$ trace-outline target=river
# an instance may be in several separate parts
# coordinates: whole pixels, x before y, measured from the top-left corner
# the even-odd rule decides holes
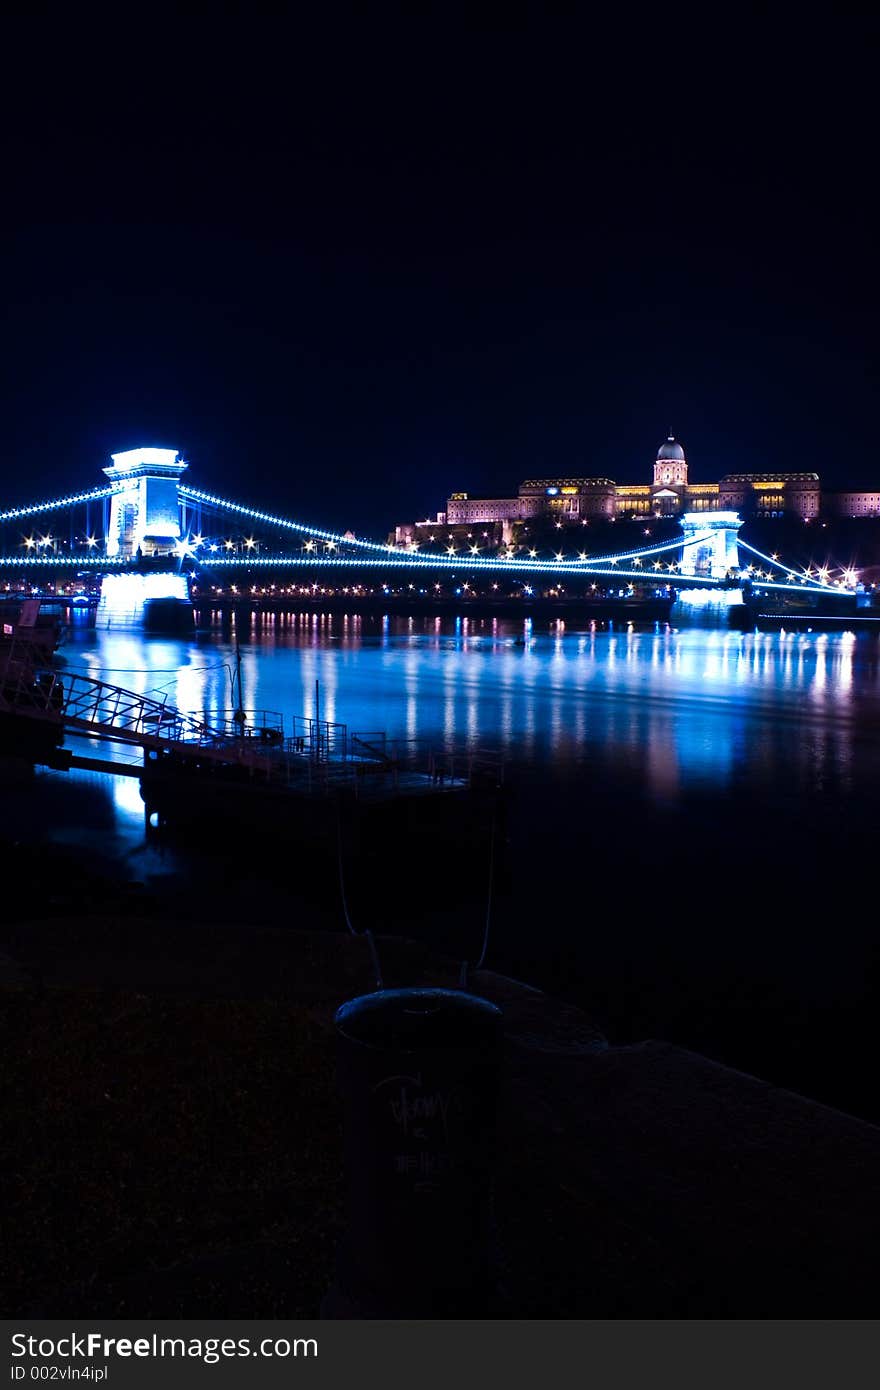
[[[880,1114],[869,1077],[880,973],[877,952],[880,754],[880,641],[844,633],[756,633],[521,622],[493,618],[385,617],[294,612],[257,614],[239,630],[244,706],[313,716],[317,686],[321,718],[397,737],[453,741],[504,752],[512,798],[504,863],[493,904],[489,963],[584,1004],[616,1042],[664,1036],[862,1114]],[[237,847],[233,875],[222,842],[189,849],[146,842],[137,780],[91,774],[42,772],[13,791],[17,839],[52,843],[157,910],[210,919],[249,912],[255,920],[297,924],[297,877],[257,845]],[[211,628],[186,641],[75,627],[62,653],[68,668],[195,710],[229,709],[235,656],[232,632],[217,616]],[[432,880],[410,905],[413,934],[436,940],[445,887],[457,866],[438,861]],[[376,903],[394,887],[393,846],[376,869]],[[481,900],[461,930],[479,945],[486,908]],[[340,928],[339,904],[328,894],[325,924]]]

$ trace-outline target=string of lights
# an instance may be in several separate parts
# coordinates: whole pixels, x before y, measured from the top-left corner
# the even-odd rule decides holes
[[[805,571],[803,575],[781,562],[774,556],[768,556],[740,537],[739,546],[767,563],[774,565],[790,577],[799,581],[797,587],[809,587],[831,592],[837,592],[837,586],[825,583],[823,579],[815,580],[811,578],[809,572]],[[854,571],[843,571],[847,585],[854,585],[857,577]]]
[[[124,489],[118,484],[98,488],[65,497],[0,512],[0,523],[12,520],[20,519],[81,504],[108,498]]]
[[[131,568],[135,562],[130,560],[110,561],[105,557],[89,554],[60,556],[56,555],[26,555],[0,556],[0,566],[14,568],[39,566],[72,567],[79,569],[91,568],[105,570]]]
[[[245,516],[252,520],[339,544],[353,545],[374,551],[385,552],[394,548],[379,543],[320,529],[307,524],[261,511],[233,501],[215,496],[181,483],[178,490],[181,497],[191,501],[237,515]]]
[[[261,511],[181,484],[178,493],[189,500],[269,525],[296,532],[312,539],[335,545],[354,547],[392,556],[399,554],[396,547],[336,532],[324,530],[296,520]],[[648,556],[682,548],[681,538],[675,538],[669,541],[610,555],[591,558],[584,556],[575,561],[563,561],[543,562],[554,566],[558,563],[571,563],[584,568],[629,559],[635,556]],[[429,562],[444,564],[444,557],[411,553],[406,557],[409,563]],[[522,565],[527,562],[505,557],[482,558],[484,564]],[[472,555],[475,564],[482,559],[472,551],[460,551],[450,547],[446,554]],[[691,538],[687,544],[698,544],[711,533],[707,532]],[[224,561],[204,561],[213,565]]]
[[[178,558],[191,557],[204,569],[269,568],[334,569],[357,568],[380,569],[449,570],[453,565],[474,572],[542,574],[560,578],[593,576],[643,582],[663,578],[662,562],[642,569],[642,562],[673,551],[682,553],[704,542],[713,534],[708,530],[626,551],[590,557],[583,551],[575,558],[558,551],[552,558],[542,558],[534,548],[524,557],[511,549],[503,555],[480,555],[477,545],[460,549],[450,543],[443,553],[430,554],[413,547],[404,554],[395,546],[323,529],[181,484],[177,487],[180,500],[305,536],[304,552],[296,556],[281,554],[216,555],[204,553],[202,536],[189,536],[177,543]],[[842,570],[842,580],[827,583],[828,568],[819,568],[815,579],[808,568],[804,573],[763,552],[740,537],[737,544],[779,573],[781,580],[757,575],[766,588],[809,590],[829,593],[854,588],[858,578],[855,570]],[[30,554],[0,557],[0,566],[106,569],[127,569],[132,562],[94,553],[94,538],[89,537],[90,554]],[[0,512],[0,524],[112,497],[126,488],[123,482]],[[701,585],[720,586],[728,581],[716,576],[700,576]],[[314,547],[322,544],[338,554],[311,554]],[[739,569],[739,578],[751,578],[751,565]],[[669,575],[681,570],[680,561],[666,566]],[[25,545],[33,550],[32,538],[26,538]],[[245,544],[254,549],[251,537]]]
[[[409,570],[413,569],[516,574],[547,574],[557,578],[565,577],[582,578],[599,575],[605,577],[630,577],[643,581],[656,577],[660,572],[636,568],[630,569],[607,566],[598,561],[589,567],[580,562],[562,561],[481,559],[467,556],[454,559],[445,556],[389,557],[381,559],[370,557],[325,557],[307,558],[278,556],[270,559],[244,557],[199,559],[199,567],[207,571],[226,569],[257,569],[271,566],[294,569],[388,569]],[[721,579],[710,579],[711,583],[723,583]],[[666,572],[671,573],[679,567],[673,566]]]

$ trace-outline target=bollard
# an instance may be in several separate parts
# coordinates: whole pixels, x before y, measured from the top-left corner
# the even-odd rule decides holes
[[[324,1317],[476,1317],[488,1315],[492,1290],[491,1197],[499,1072],[500,1010],[490,1002],[464,992],[440,989],[382,990],[346,1003],[336,1013],[339,1077],[343,1097],[348,1226],[339,1251],[336,1282],[321,1308]]]

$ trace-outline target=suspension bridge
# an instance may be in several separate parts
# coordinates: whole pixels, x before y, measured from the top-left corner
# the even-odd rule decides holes
[[[426,575],[458,567],[476,575],[507,576],[531,592],[529,580],[541,583],[580,579],[647,584],[655,582],[683,594],[723,589],[731,595],[758,580],[763,590],[838,596],[856,594],[858,577],[853,571],[802,569],[756,549],[740,537],[741,518],[734,512],[687,513],[680,518],[681,534],[676,538],[610,554],[591,556],[586,552],[542,551],[519,544],[509,544],[488,553],[477,545],[448,544],[429,552],[416,543],[401,547],[323,528],[193,487],[184,477],[188,467],[173,449],[141,448],[114,455],[103,486],[0,511],[0,573],[49,571],[100,576],[135,575],[147,565],[179,576],[184,566],[218,576],[235,571],[270,571],[331,576],[349,572]]]
[[[412,543],[403,548],[263,510],[192,486],[184,477],[187,467],[174,450],[140,449],[114,455],[103,486],[0,511],[0,574],[34,576],[46,571],[101,580],[101,604],[114,603],[124,626],[141,621],[147,601],[168,596],[192,613],[188,576],[252,570],[331,575],[355,571],[380,575],[458,573],[508,577],[530,594],[534,585],[565,579],[635,585],[643,592],[675,593],[677,605],[725,610],[743,604],[745,590],[758,581],[761,592],[856,598],[856,575],[804,571],[743,541],[739,514],[727,511],[682,514],[679,536],[609,554],[567,553],[508,543],[492,552],[451,540],[435,554]],[[347,789],[380,797],[498,785],[499,773],[478,754],[389,744],[381,734],[353,734],[344,726],[297,717],[288,729],[280,716],[239,710],[223,715],[181,711],[155,699],[78,674],[55,670],[40,649],[29,650],[22,620],[11,625],[0,668],[0,724],[15,748],[24,738],[36,762],[122,772],[141,778],[148,813],[168,786],[164,815],[175,803],[180,779],[204,789],[209,801],[218,777],[307,800]],[[70,750],[69,739],[109,745],[114,762]],[[140,763],[125,760],[124,749],[134,750]]]

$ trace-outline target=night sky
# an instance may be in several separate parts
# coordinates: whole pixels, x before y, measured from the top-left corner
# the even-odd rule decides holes
[[[331,11],[320,31],[291,18],[161,22],[148,16],[131,32],[48,20],[6,31],[3,108],[4,230],[0,504],[9,505],[96,483],[109,452],[148,442],[179,447],[191,463],[191,483],[320,523],[384,535],[393,523],[440,510],[450,490],[510,494],[526,475],[570,472],[649,482],[654,449],[670,428],[686,443],[694,481],[736,470],[817,468],[826,486],[880,485],[877,384],[876,20],[835,18],[814,29],[733,7],[648,27],[634,9],[616,32],[563,11],[458,23],[449,7],[412,17]]]

